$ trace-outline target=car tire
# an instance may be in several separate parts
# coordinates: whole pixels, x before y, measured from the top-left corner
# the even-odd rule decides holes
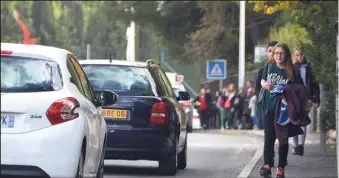
[[[173,150],[172,148],[172,152],[170,154],[163,157],[159,160],[159,170],[160,174],[168,176],[174,176],[176,174],[177,170],[177,153],[176,144]]]
[[[82,149],[80,154],[78,166],[77,171],[76,178],[83,178],[84,176],[84,163],[85,159],[84,154],[84,150]]]
[[[185,169],[187,166],[187,138],[185,141],[183,150],[178,154],[177,163],[177,168],[180,169]]]

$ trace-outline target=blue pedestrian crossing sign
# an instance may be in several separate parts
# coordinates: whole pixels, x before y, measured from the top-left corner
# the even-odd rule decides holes
[[[219,80],[226,79],[227,75],[227,61],[222,59],[218,60],[209,60],[207,61],[206,74],[206,78],[208,79],[215,80]]]

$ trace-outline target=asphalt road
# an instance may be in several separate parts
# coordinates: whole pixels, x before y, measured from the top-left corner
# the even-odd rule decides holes
[[[227,134],[199,132],[189,134],[188,143],[188,164],[186,170],[179,170],[175,177],[188,178],[227,177],[237,177],[248,162],[253,156],[256,150],[257,143],[255,138],[250,138],[240,134],[236,131],[228,131]],[[158,174],[157,169],[158,163],[149,161],[135,161],[113,160],[105,160],[105,178],[128,178],[145,177],[150,178],[165,177]]]

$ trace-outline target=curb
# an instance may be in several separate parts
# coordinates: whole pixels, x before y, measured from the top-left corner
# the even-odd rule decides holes
[[[254,155],[251,159],[243,169],[240,173],[237,178],[248,178],[259,160],[262,157],[263,153],[263,144],[258,144],[256,148],[256,151]],[[264,135],[262,134],[256,133],[252,131],[241,130],[240,133],[241,134],[246,136],[251,137],[259,141],[264,139]]]
[[[248,178],[259,160],[262,157],[263,153],[263,148],[262,144],[261,144],[257,146],[257,150],[253,157],[251,159],[243,169],[240,173],[237,178]]]

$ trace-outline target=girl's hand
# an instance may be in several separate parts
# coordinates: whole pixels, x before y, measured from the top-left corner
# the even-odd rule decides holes
[[[269,84],[267,81],[263,81],[261,82],[262,88],[263,88],[267,90],[272,90],[273,89],[273,85]]]

